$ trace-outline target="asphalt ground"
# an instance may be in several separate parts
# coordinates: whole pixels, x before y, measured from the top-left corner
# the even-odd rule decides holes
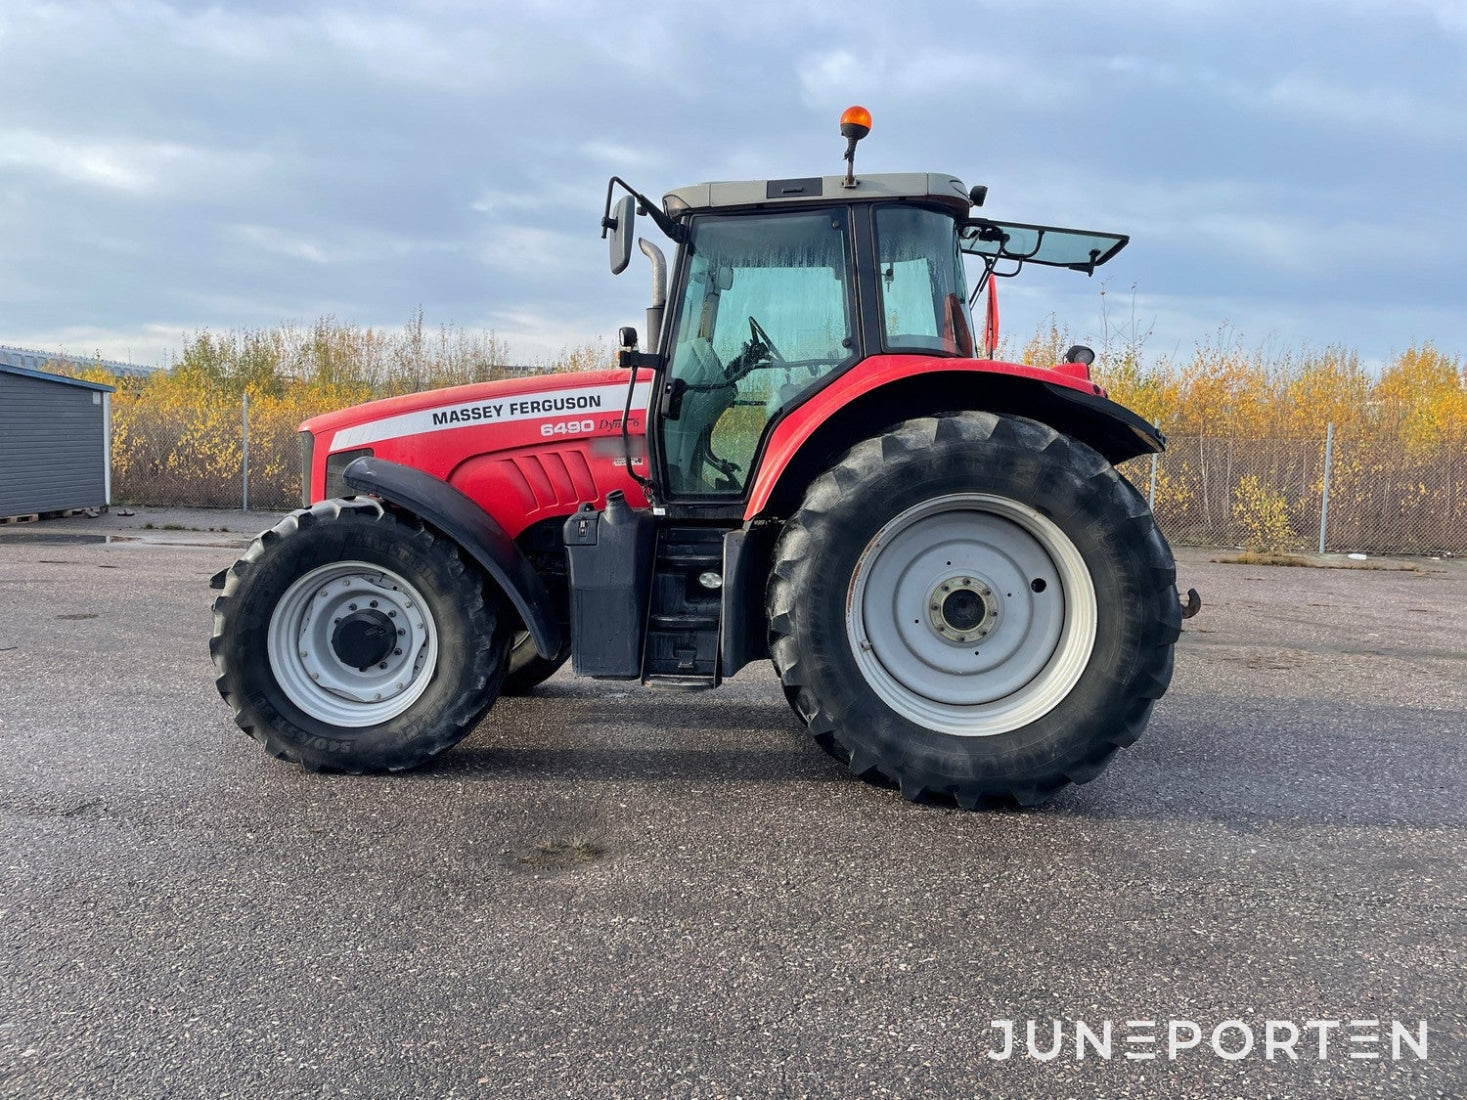
[[[1181,584],[1199,587],[1207,604],[1180,639],[1175,680],[1144,738],[1098,779],[1034,811],[970,813],[913,805],[850,778],[805,740],[766,667],[749,669],[716,693],[681,696],[557,675],[533,698],[502,700],[472,737],[428,769],[391,779],[314,776],[273,760],[235,729],[212,684],[208,579],[269,516],[153,512],[0,528],[0,1095],[24,1097],[759,1097],[1459,1097],[1467,1094],[1467,625],[1467,568],[1457,561],[1347,570],[1218,564],[1206,552],[1179,552]],[[1212,1029],[1232,1019],[1256,1033],[1254,1050],[1232,1061],[1211,1049]],[[1268,1020],[1305,1028],[1294,1059],[1262,1054]],[[1075,1022],[1114,1033],[1113,1056],[1075,1058]],[[1427,1057],[1390,1049],[1391,1020],[1428,1031]],[[1041,1053],[1058,1018],[1065,1044],[1050,1062],[1027,1055],[1024,1021],[1036,1020]],[[1199,1024],[1201,1043],[1167,1058],[1169,1021]],[[998,1061],[995,1020],[1017,1020],[1019,1049]],[[1220,1048],[1236,1054],[1244,1032],[1224,1027]]]

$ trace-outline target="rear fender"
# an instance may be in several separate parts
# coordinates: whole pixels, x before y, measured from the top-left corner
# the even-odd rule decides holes
[[[562,653],[562,631],[551,595],[527,557],[499,523],[462,492],[442,480],[414,468],[377,458],[366,457],[353,460],[342,473],[347,484],[356,490],[373,495],[398,510],[409,513],[457,543],[492,578],[513,605],[530,634],[541,657],[552,659]]]
[[[961,360],[896,355],[873,357],[820,391],[779,421],[767,439],[745,512],[746,521],[765,514],[787,514],[797,505],[807,485],[851,446],[904,420],[962,410],[977,410],[1020,416],[1039,421],[1094,448],[1113,464],[1164,449],[1164,436],[1139,416],[1107,398],[1099,387],[1069,372],[982,360]]]

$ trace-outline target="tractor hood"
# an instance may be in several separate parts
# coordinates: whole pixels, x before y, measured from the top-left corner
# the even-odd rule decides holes
[[[513,535],[545,509],[572,511],[581,500],[600,500],[608,487],[637,489],[625,468],[629,446],[637,463],[645,462],[645,412],[649,398],[651,371],[638,374],[623,440],[623,415],[627,408],[629,373],[624,370],[566,373],[479,383],[382,399],[307,420],[301,426],[304,500],[311,501],[348,494],[342,472],[353,459],[369,456],[408,466],[455,485],[482,503],[490,500],[503,507],[502,525]]]
[[[626,398],[628,375],[624,370],[566,373],[471,384],[377,400],[309,419],[299,429],[312,434],[324,451],[335,452],[463,428],[562,420],[567,417],[587,418],[620,417]],[[635,408],[646,408],[645,386],[639,384],[640,398],[634,402]]]

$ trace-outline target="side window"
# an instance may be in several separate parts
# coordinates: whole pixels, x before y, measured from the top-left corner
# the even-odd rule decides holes
[[[672,407],[663,421],[663,451],[671,490],[682,495],[739,494],[746,486],[758,446],[769,420],[829,373],[853,359],[853,316],[848,267],[847,221],[843,210],[703,218],[694,223],[686,288],[679,312],[669,377],[673,390]]]
[[[880,264],[881,271],[884,331],[889,345],[910,345],[914,343],[935,348],[941,347],[939,321],[934,300],[932,269],[928,259],[896,259],[884,258]]]
[[[877,247],[884,347],[888,350],[927,352],[971,356],[973,348],[963,266],[958,248],[957,226],[952,217],[933,210],[910,206],[883,206],[876,210]]]

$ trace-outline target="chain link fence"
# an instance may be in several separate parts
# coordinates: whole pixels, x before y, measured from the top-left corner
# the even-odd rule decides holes
[[[1268,551],[1318,550],[1419,555],[1467,553],[1467,457],[1450,445],[1420,451],[1396,440],[1340,438],[1331,432],[1316,440],[1169,438],[1165,454],[1124,463],[1123,472],[1151,502],[1160,528],[1177,545],[1235,546]]]
[[[1172,438],[1164,455],[1125,462],[1121,470],[1151,502],[1160,528],[1177,545],[1234,546],[1277,552],[1321,549],[1329,551],[1410,554],[1467,554],[1467,455],[1448,445],[1419,451],[1394,440],[1330,436],[1316,440],[1272,439]],[[114,416],[114,499],[129,504],[285,510],[299,505],[301,477],[297,426],[313,410],[227,398],[170,409],[139,403],[117,410]]]
[[[304,415],[298,408],[254,405],[234,397],[193,402],[183,407],[133,403],[113,407],[113,497],[118,504],[223,508],[247,508],[276,511],[298,506],[301,499],[301,474],[297,428]]]

